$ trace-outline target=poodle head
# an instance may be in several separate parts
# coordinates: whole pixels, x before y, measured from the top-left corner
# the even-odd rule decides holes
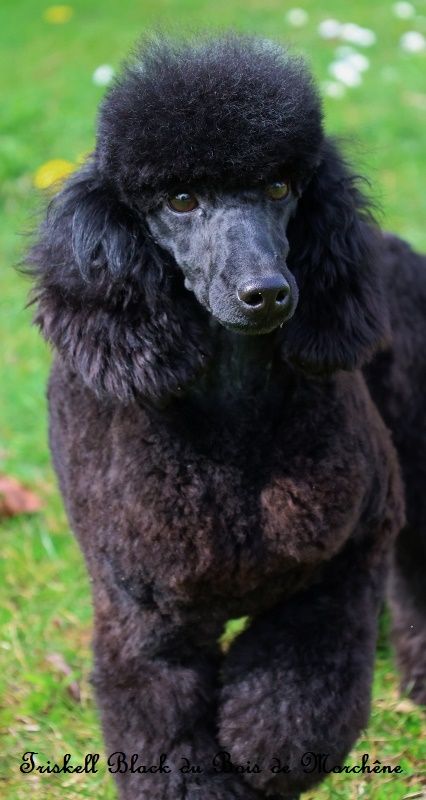
[[[230,36],[195,44],[151,43],[130,63],[107,94],[100,110],[96,148],[92,157],[53,200],[28,260],[36,277],[37,320],[44,333],[93,390],[127,402],[138,397],[157,403],[177,394],[206,368],[214,349],[209,317],[240,334],[260,335],[275,330],[282,357],[313,371],[356,367],[374,351],[384,334],[385,322],[375,268],[376,239],[361,192],[334,145],[323,137],[320,105],[313,83],[303,64],[272,43],[245,37]]]

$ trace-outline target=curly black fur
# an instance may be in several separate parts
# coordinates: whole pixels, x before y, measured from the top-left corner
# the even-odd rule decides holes
[[[161,41],[151,42],[126,70],[109,92],[100,109],[96,155],[100,171],[122,198],[138,207],[151,204],[157,193],[170,190],[170,186],[203,181],[211,185],[244,187],[252,181],[266,180],[285,164],[291,178],[304,181],[319,161],[319,149],[322,137],[320,106],[316,89],[302,61],[286,54],[279,46],[252,38],[230,36],[217,40],[208,39],[197,44],[179,44]]]
[[[303,771],[300,759],[305,751],[329,753],[329,766],[340,763],[367,722],[377,620],[390,544],[403,524],[401,489],[392,445],[357,369],[382,348],[388,348],[395,309],[388,301],[387,277],[398,259],[373,224],[356,181],[333,143],[324,138],[318,97],[304,66],[272,43],[232,36],[195,44],[154,43],[133,60],[103,100],[94,155],[53,200],[29,260],[36,282],[37,322],[58,353],[49,385],[51,447],[70,521],[80,541],[92,577],[95,614],[95,684],[109,749],[142,753],[142,762],[153,763],[166,751],[171,774],[118,774],[121,798],[222,800],[294,796],[322,778]],[[208,290],[212,280],[223,281],[226,303],[236,303],[232,259],[243,277],[249,276],[257,252],[259,273],[287,279],[294,301],[291,315],[262,335],[239,336],[219,324],[210,310]],[[189,261],[196,243],[189,237],[187,258],[175,259],[163,200],[184,184],[204,197],[199,220],[213,219],[218,237],[204,236],[206,265],[197,265],[207,300],[199,302],[192,289]],[[227,618],[252,614],[252,624],[224,657],[216,642]],[[289,180],[293,192],[281,215],[264,201],[263,185],[278,178]],[[220,774],[211,759],[224,748],[236,763],[261,762],[260,773]],[[388,407],[398,408],[397,370],[386,388]],[[201,775],[180,773],[182,755],[204,766]],[[274,754],[292,767],[289,773],[274,774],[267,768]],[[214,278],[215,247],[228,253]],[[380,375],[374,360],[369,369],[379,399]],[[234,220],[245,222],[250,215],[251,235],[242,234]],[[255,314],[247,310],[247,329],[256,334]],[[401,268],[416,257],[408,251],[400,257]]]

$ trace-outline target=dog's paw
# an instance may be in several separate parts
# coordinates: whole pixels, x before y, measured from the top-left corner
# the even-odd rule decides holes
[[[185,795],[181,800],[259,800],[262,796],[255,790],[246,785],[243,780],[237,776],[214,776],[194,782],[187,786]]]

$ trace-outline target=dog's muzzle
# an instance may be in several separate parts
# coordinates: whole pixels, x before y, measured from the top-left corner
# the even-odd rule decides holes
[[[228,291],[223,298],[215,298],[216,302],[212,303],[212,311],[215,317],[226,327],[244,334],[259,334],[268,333],[287,322],[293,314],[297,305],[298,295],[297,286],[291,275],[290,281],[279,272],[267,275],[245,278],[235,289],[230,297]]]

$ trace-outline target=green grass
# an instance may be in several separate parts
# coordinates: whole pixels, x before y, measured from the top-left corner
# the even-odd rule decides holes
[[[336,46],[319,38],[316,25],[327,16],[371,27],[378,36],[377,44],[365,51],[372,63],[361,87],[349,90],[343,100],[326,99],[327,130],[344,136],[359,168],[371,177],[384,226],[398,232],[418,247],[426,247],[426,196],[421,176],[425,161],[424,121],[426,102],[424,83],[425,56],[405,53],[397,46],[402,33],[413,28],[426,33],[426,3],[415,2],[420,18],[406,22],[393,18],[390,2],[351,2],[300,0],[294,4],[309,10],[309,23],[301,29],[290,28],[284,17],[290,5],[278,0],[108,0],[80,0],[72,4],[75,14],[66,25],[51,25],[43,20],[44,3],[33,0],[3,0],[0,10],[1,69],[0,74],[1,118],[0,145],[0,267],[1,339],[5,362],[2,372],[0,414],[1,426],[0,469],[25,481],[45,499],[44,511],[39,515],[11,520],[2,525],[3,574],[1,581],[0,679],[2,691],[3,761],[0,774],[0,791],[7,800],[54,798],[114,798],[112,782],[103,772],[96,776],[25,777],[18,769],[22,752],[35,749],[43,759],[57,759],[67,751],[79,759],[87,751],[102,751],[101,735],[89,685],[91,618],[88,582],[80,553],[69,533],[49,463],[46,428],[45,385],[50,355],[30,323],[30,313],[24,310],[27,285],[12,269],[26,247],[21,232],[31,229],[40,198],[33,188],[34,170],[53,157],[74,161],[93,147],[95,111],[103,90],[93,85],[91,75],[99,63],[118,65],[140,33],[154,27],[178,30],[228,26],[285,40],[309,57],[316,77],[324,82]],[[335,776],[307,798],[397,800],[426,790],[425,757],[426,722],[421,712],[397,694],[397,679],[385,630],[378,651],[373,710],[369,729],[349,759],[352,764],[365,752],[385,763],[402,763],[403,776]],[[73,671],[67,678],[57,674],[47,656],[60,652]],[[74,700],[68,686],[75,679],[81,686],[81,702]]]

